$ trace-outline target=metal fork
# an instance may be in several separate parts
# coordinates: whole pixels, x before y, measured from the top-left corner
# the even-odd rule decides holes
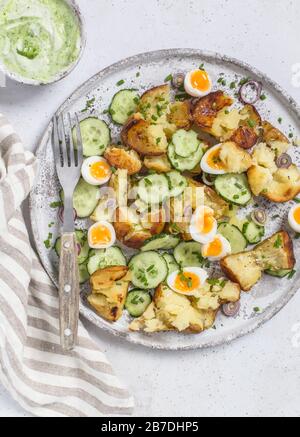
[[[53,123],[52,142],[57,173],[59,180],[64,192],[64,217],[63,230],[61,238],[61,248],[59,272],[59,286],[60,330],[61,346],[65,351],[74,349],[77,339],[79,312],[79,274],[77,258],[78,252],[75,232],[75,228],[73,208],[73,194],[80,177],[81,167],[83,160],[81,132],[77,113],[75,115],[76,143],[76,151],[73,142],[71,117],[68,113],[68,127],[65,128],[65,122],[63,114],[59,116],[55,115],[53,119]]]

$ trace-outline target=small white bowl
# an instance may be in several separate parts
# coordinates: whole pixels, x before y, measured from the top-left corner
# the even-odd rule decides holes
[[[71,73],[77,65],[81,59],[86,45],[86,41],[85,24],[84,19],[79,7],[75,1],[76,0],[63,0],[69,5],[76,15],[78,19],[80,28],[80,51],[77,60],[71,64],[70,64],[69,68],[59,73],[55,76],[48,82],[40,82],[37,80],[29,79],[7,69],[7,67],[0,61],[0,72],[1,72],[11,79],[22,84],[37,86],[44,85],[48,85],[57,82],[61,80]]]

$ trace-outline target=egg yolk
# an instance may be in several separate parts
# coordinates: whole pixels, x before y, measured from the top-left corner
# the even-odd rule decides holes
[[[296,223],[300,225],[300,208],[299,206],[296,210],[295,208],[294,214],[294,218],[296,222]]]
[[[192,73],[191,78],[191,84],[193,88],[203,92],[208,91],[211,85],[211,84],[208,73],[205,71],[201,70],[197,70]]]
[[[91,231],[91,243],[94,245],[102,244],[106,244],[111,242],[111,233],[109,229],[106,226],[100,225],[96,227],[94,227]]]
[[[200,287],[201,283],[200,278],[195,274],[191,272],[183,272],[178,274],[175,280],[175,284],[174,285],[176,289],[177,290],[184,293],[192,291]]]
[[[224,170],[225,168],[225,166],[223,162],[221,161],[220,156],[221,148],[216,148],[209,153],[207,157],[207,163],[210,168],[217,170]]]
[[[215,219],[213,215],[213,212],[204,211],[204,213],[200,215],[198,223],[198,229],[201,233],[206,234],[210,233],[213,229],[215,223]]]
[[[90,175],[94,178],[98,180],[102,180],[106,178],[110,175],[110,167],[106,162],[100,161],[92,164],[91,163],[90,170]]]
[[[207,247],[204,254],[205,257],[215,257],[219,256],[222,252],[222,248],[223,249],[221,240],[218,238],[217,238],[213,240]]]

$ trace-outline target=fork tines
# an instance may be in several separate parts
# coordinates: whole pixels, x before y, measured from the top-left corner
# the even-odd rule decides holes
[[[79,114],[75,113],[75,122],[73,126],[70,113],[67,114],[67,119],[68,123],[66,127],[63,112],[59,115],[54,115],[53,120],[53,127],[52,140],[56,164],[57,167],[72,167],[70,168],[81,167],[83,159],[82,139],[78,115]]]

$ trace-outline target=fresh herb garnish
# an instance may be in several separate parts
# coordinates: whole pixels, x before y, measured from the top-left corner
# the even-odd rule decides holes
[[[92,107],[95,102],[96,98],[94,96],[94,98],[87,100],[85,108],[82,110],[81,111],[82,113],[86,112]]]
[[[276,240],[274,244],[274,248],[280,249],[281,248],[283,243],[282,239],[280,235],[278,235]]]
[[[258,313],[262,310],[258,307],[257,307],[253,308],[253,309],[255,313]]]
[[[52,233],[49,233],[47,238],[44,242],[45,247],[47,248],[45,249],[50,249],[51,247],[51,242],[53,235]]]
[[[116,85],[118,86],[118,87],[123,85],[125,82],[125,80],[121,79],[123,80],[118,81]]]
[[[267,96],[264,94],[263,93],[260,97],[260,100],[263,101],[267,99]]]
[[[50,203],[50,208],[54,209],[58,208],[62,206],[62,201],[58,201]]]
[[[256,122],[255,121],[250,119],[250,120],[247,121],[248,124],[250,128],[254,128],[256,126]]]
[[[292,270],[287,277],[289,280],[293,278],[295,276],[296,272],[296,270]]]
[[[170,74],[165,78],[165,82],[169,82],[173,80],[173,76],[174,75]]]

